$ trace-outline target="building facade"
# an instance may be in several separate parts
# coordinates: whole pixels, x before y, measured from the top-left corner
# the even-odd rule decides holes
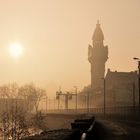
[[[112,71],[109,69],[108,69],[105,80],[106,80],[106,100],[106,105],[109,106],[137,106],[138,104],[138,73],[136,71],[128,72],[122,72]]]

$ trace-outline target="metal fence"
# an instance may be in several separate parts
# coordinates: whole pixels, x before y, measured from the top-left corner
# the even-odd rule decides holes
[[[100,107],[101,108],[83,108],[73,109],[69,109],[65,110],[67,109],[51,110],[49,110],[45,113],[49,113],[64,114],[91,114],[95,116],[96,117],[102,118],[105,117],[107,119],[123,119],[127,120],[132,119],[139,120],[139,107],[137,106],[133,107],[135,106],[120,106],[116,107],[106,107],[104,111],[104,108]]]

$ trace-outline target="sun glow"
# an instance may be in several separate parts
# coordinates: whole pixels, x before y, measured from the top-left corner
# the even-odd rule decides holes
[[[23,48],[22,44],[15,42],[17,43],[11,43],[9,46],[9,52],[12,57],[17,58],[21,56],[23,52],[24,48]]]

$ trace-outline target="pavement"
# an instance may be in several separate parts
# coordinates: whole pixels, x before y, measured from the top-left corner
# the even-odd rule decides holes
[[[92,132],[91,133],[90,137],[86,140],[140,140],[140,123],[132,121],[120,121],[106,120],[102,120],[94,119],[96,120],[95,125]],[[75,139],[80,140],[79,136],[76,138],[77,135],[77,133],[73,133],[71,129],[71,122],[73,122],[76,118],[76,117],[58,116],[57,117],[52,115],[53,116],[47,116],[46,118],[46,122],[45,124],[48,129],[47,130],[44,134],[45,135],[40,135],[33,138],[32,137],[31,140],[63,140],[63,139],[68,140],[73,140]],[[31,138],[28,138],[24,140],[30,140],[30,139]],[[72,135],[72,136],[69,135],[73,134]]]
[[[140,140],[140,124],[135,122],[117,121],[98,120],[97,119],[93,133],[93,135],[91,139],[94,138],[97,140]]]

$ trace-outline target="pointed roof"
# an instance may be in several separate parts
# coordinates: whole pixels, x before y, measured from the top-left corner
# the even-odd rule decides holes
[[[103,41],[104,40],[104,36],[101,28],[99,22],[99,21],[98,19],[95,30],[94,31],[94,35],[93,33],[92,40],[95,41]]]

